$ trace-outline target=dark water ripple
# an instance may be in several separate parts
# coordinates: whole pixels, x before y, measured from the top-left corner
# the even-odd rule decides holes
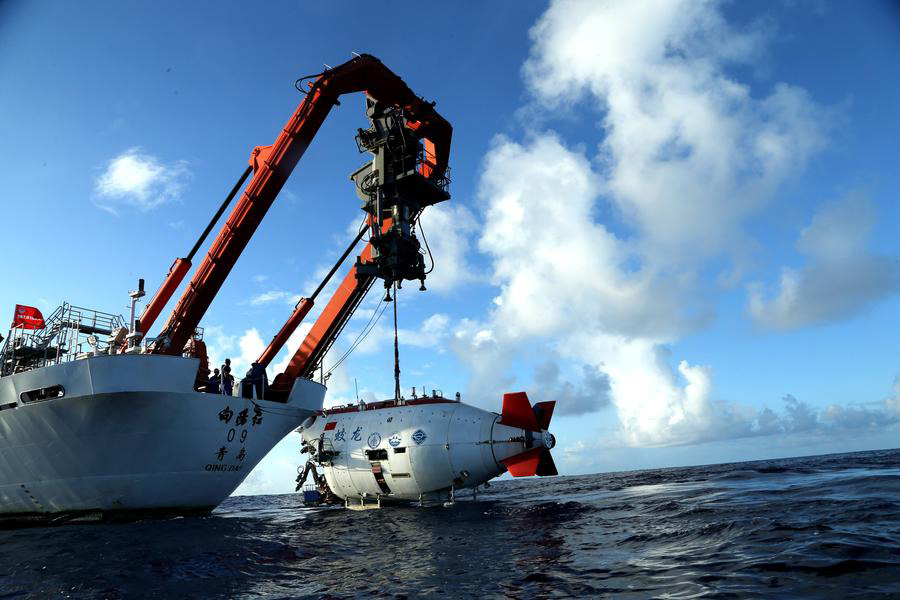
[[[337,509],[304,509],[296,495],[230,498],[213,516],[115,525],[96,524],[0,531],[0,598],[224,598],[247,597],[296,598],[413,598],[433,596],[507,598],[601,597],[632,598],[900,598],[900,450],[757,462],[496,483],[474,503],[464,499],[451,508],[396,508],[360,513]]]

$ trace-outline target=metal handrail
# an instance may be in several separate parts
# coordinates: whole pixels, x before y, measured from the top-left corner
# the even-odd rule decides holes
[[[45,320],[43,329],[28,330],[21,326],[11,328],[9,337],[0,350],[0,377],[11,374],[75,360],[85,357],[81,351],[85,344],[90,345],[94,353],[108,353],[113,334],[126,325],[122,316],[74,305],[64,302]],[[102,339],[97,334],[109,336]],[[88,336],[95,336],[92,341]],[[51,344],[57,340],[55,347]]]

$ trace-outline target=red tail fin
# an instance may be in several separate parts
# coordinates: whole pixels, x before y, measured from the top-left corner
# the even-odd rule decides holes
[[[535,476],[552,476],[559,475],[549,450],[545,448],[538,447],[526,451],[502,461],[507,468],[510,474],[514,477]]]
[[[533,448],[531,449],[506,459],[502,461],[507,468],[510,474],[515,477],[531,476],[536,475],[541,458],[542,448]]]
[[[503,401],[503,405],[500,422],[502,424],[532,431],[540,431],[541,429],[539,425],[527,396],[526,392],[517,392],[504,394]]]

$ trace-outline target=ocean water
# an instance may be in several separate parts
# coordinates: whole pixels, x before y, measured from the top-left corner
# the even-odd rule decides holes
[[[450,508],[392,508],[357,513],[340,508],[305,509],[297,495],[230,498],[210,516],[119,524],[84,524],[0,531],[0,598],[362,598],[475,597],[498,598],[597,597],[634,598],[900,598],[900,450],[892,450],[696,467],[496,482],[475,501],[465,497]]]

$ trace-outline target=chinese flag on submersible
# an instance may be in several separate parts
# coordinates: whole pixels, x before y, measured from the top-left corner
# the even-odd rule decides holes
[[[15,313],[12,327],[16,328],[20,327],[27,330],[31,330],[42,329],[45,325],[43,317],[39,309],[33,307],[16,304]]]

